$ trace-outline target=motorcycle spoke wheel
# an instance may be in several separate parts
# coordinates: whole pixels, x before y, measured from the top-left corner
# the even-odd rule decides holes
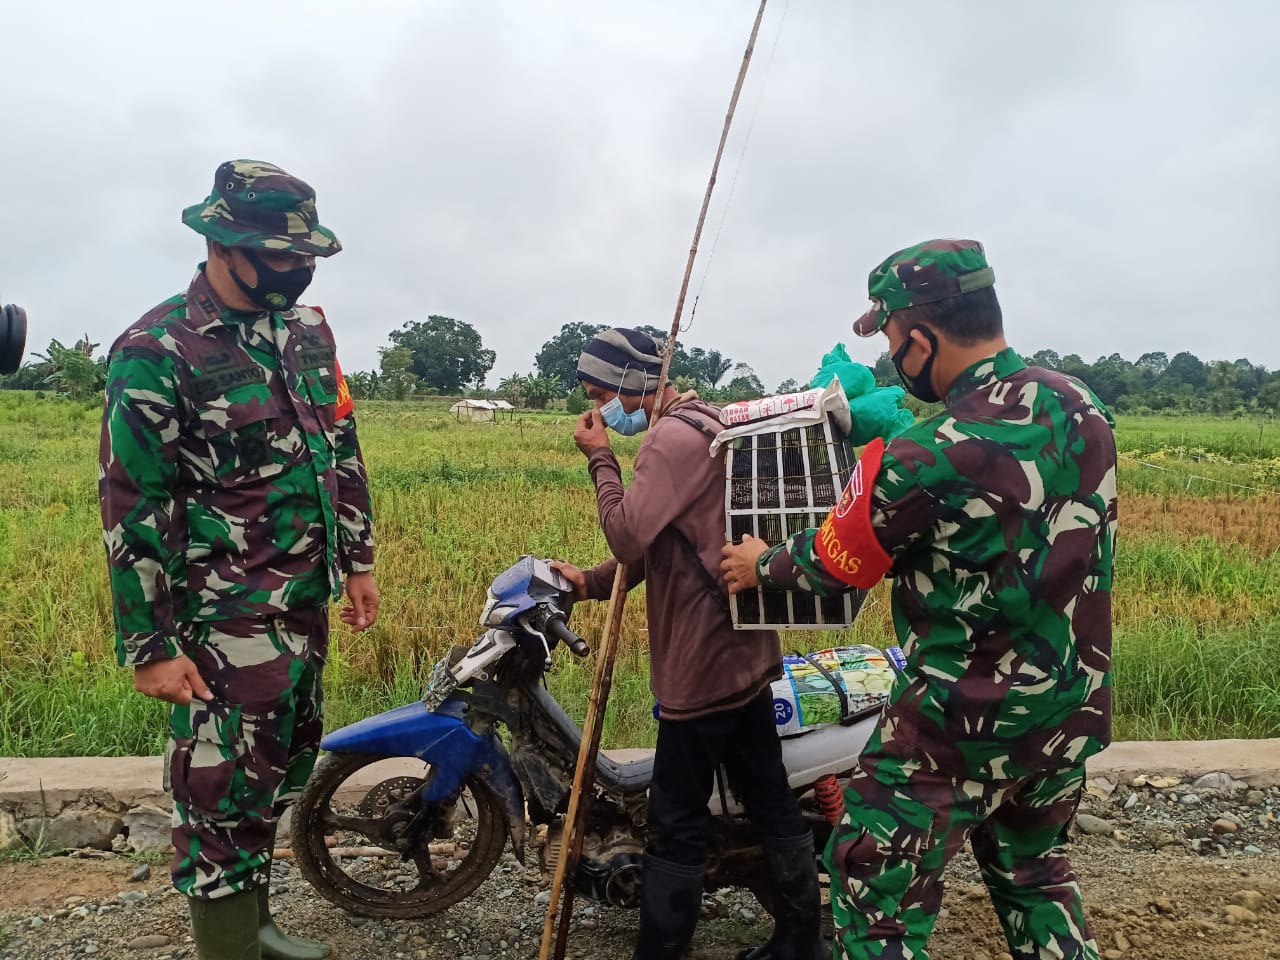
[[[323,897],[350,912],[366,916],[396,918],[426,917],[448,908],[474,891],[488,876],[500,858],[506,841],[506,828],[500,801],[481,779],[468,778],[450,816],[441,816],[420,831],[418,843],[407,843],[407,827],[419,804],[412,797],[430,774],[429,765],[412,759],[338,753],[326,755],[317,765],[293,812],[293,847],[300,871]]]

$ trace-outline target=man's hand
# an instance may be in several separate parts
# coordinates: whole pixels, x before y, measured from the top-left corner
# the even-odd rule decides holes
[[[587,600],[585,576],[582,570],[573,564],[561,561],[550,561],[550,567],[566,578],[573,586],[573,596],[575,600],[580,601]]]
[[[360,632],[372,625],[377,617],[380,600],[379,591],[372,573],[368,572],[351,573],[347,578],[344,588],[350,602],[340,610],[340,619],[356,632]]]
[[[579,416],[574,431],[574,441],[581,452],[588,457],[596,450],[603,447],[607,448],[611,446],[603,421],[597,410],[588,410]]]
[[[763,540],[746,534],[740,544],[728,544],[722,548],[721,570],[730,593],[734,594],[760,586],[756,568],[759,557],[768,550],[768,544]]]
[[[134,689],[148,696],[178,705],[189,705],[193,698],[205,701],[213,700],[213,695],[200,675],[193,661],[183,654],[172,659],[158,660],[136,666],[134,674]]]

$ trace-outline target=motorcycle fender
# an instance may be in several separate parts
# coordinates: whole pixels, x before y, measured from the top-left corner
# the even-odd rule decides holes
[[[523,793],[504,746],[496,736],[484,738],[471,731],[462,718],[462,705],[457,701],[447,701],[433,712],[420,702],[409,704],[357,722],[332,732],[322,740],[321,747],[327,751],[416,757],[432,765],[431,782],[423,796],[426,801],[441,800],[455,793],[469,775],[475,774],[486,781],[501,798],[516,858],[523,864],[525,824]]]
[[[489,747],[489,755],[479,774],[501,799],[515,856],[521,865],[525,865],[525,803],[522,787],[511,764],[510,757],[501,741],[495,735]]]
[[[467,727],[462,718],[462,705],[456,701],[446,701],[438,710],[432,711],[419,701],[362,720],[330,733],[321,742],[322,749],[337,752],[377,754],[392,756],[415,756],[435,765],[459,771],[454,787],[479,765],[477,755],[485,741]]]

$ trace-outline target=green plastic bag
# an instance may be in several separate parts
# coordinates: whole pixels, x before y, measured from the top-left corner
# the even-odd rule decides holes
[[[850,399],[850,409],[852,424],[849,439],[853,445],[860,446],[879,436],[887,442],[914,424],[914,415],[901,405],[906,392],[899,386],[884,387],[875,387],[864,395]]]
[[[819,370],[809,381],[811,387],[820,388],[828,386],[834,377],[838,375],[842,387],[849,400],[862,396],[875,388],[875,379],[872,370],[864,365],[851,360],[843,343],[838,343],[835,348],[824,356]]]

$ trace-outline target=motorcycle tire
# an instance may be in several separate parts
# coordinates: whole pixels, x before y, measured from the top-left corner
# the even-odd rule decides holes
[[[292,812],[292,846],[301,874],[324,898],[350,912],[369,917],[406,919],[433,916],[465,898],[484,882],[501,858],[507,836],[502,804],[484,781],[469,776],[451,812],[408,851],[392,842],[392,829],[405,823],[416,809],[416,801],[404,803],[422,784],[430,768],[422,761],[365,754],[331,753],[318,763]]]

